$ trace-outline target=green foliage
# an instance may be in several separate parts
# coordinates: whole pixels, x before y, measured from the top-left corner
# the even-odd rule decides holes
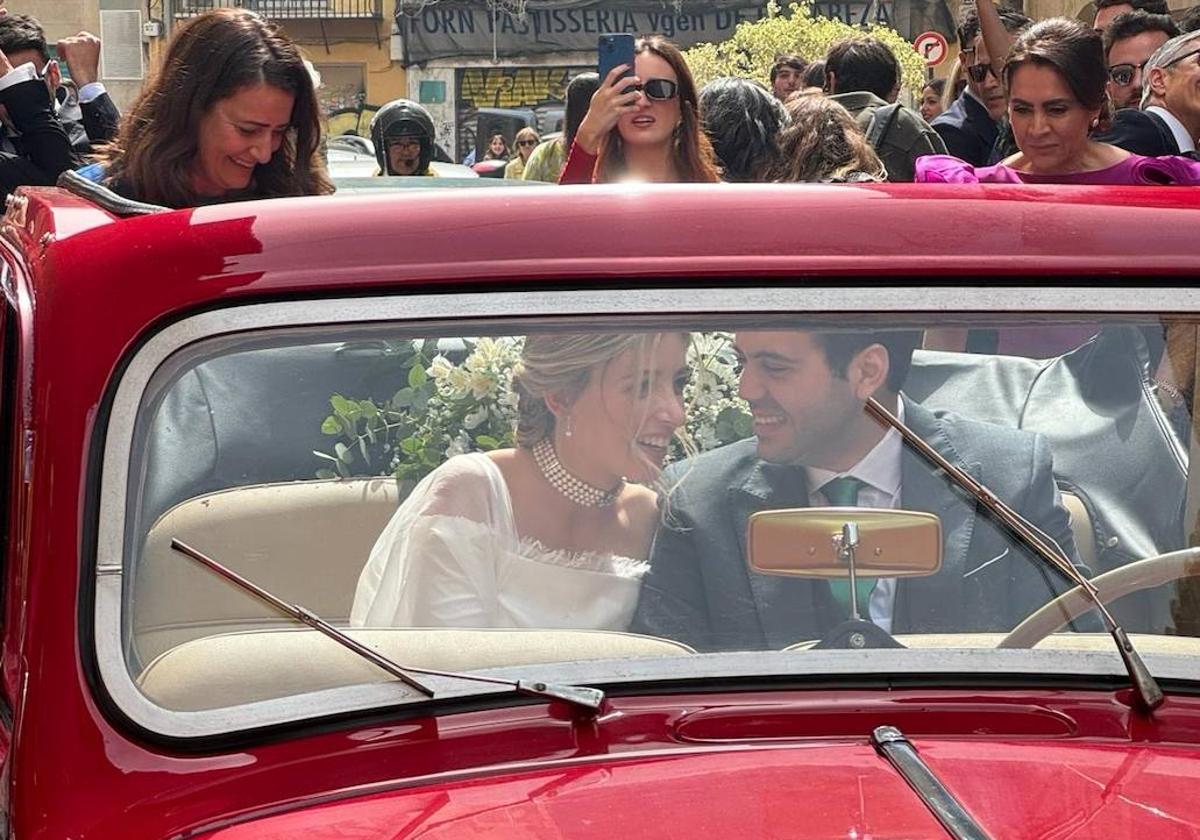
[[[769,75],[776,56],[785,53],[795,53],[811,61],[823,59],[831,45],[840,40],[867,34],[878,38],[890,47],[899,60],[902,70],[902,87],[919,92],[924,82],[924,63],[911,44],[893,29],[879,24],[859,27],[829,18],[814,16],[808,3],[792,3],[785,13],[772,1],[764,19],[741,23],[730,38],[724,42],[700,44],[684,52],[689,67],[700,87],[721,76],[749,77],[770,87]]]
[[[316,476],[326,478],[390,474],[402,481],[417,481],[449,457],[467,451],[484,451],[512,445],[517,405],[511,388],[512,370],[520,351],[519,341],[485,338],[474,341],[464,341],[465,361],[457,365],[437,351],[438,340],[432,339],[388,345],[387,357],[400,366],[407,384],[384,403],[334,394],[329,400],[333,412],[322,421],[321,432],[336,439],[332,452],[313,452],[323,463]]]

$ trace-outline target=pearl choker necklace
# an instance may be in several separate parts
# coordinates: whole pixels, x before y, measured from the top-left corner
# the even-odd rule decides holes
[[[613,490],[606,490],[593,486],[567,471],[561,463],[549,438],[543,438],[532,446],[532,453],[539,468],[546,479],[554,488],[569,500],[576,504],[587,507],[607,507],[613,504],[624,485],[623,481],[619,482]]]

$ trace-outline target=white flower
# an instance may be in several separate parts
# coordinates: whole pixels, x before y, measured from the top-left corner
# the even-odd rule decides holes
[[[468,383],[473,395],[477,399],[483,399],[493,394],[496,388],[497,383],[493,377],[487,373],[480,371],[470,373],[468,379]]]
[[[497,401],[498,407],[514,413],[519,408],[519,396],[514,389],[510,385],[500,396]]]
[[[702,452],[717,447],[720,443],[712,426],[706,424],[698,428],[694,435],[695,444]]]
[[[471,439],[464,429],[451,441],[446,450],[445,455],[447,459],[470,451]]]
[[[467,370],[473,373],[482,372],[498,373],[503,368],[510,365],[514,355],[512,343],[506,340],[499,340],[485,337],[480,339],[476,345],[474,352],[468,357],[465,363]]]
[[[471,376],[462,367],[453,367],[446,376],[445,383],[449,388],[452,396],[457,398],[461,398],[471,386]]]
[[[445,356],[438,354],[432,361],[426,372],[434,380],[440,382],[446,379],[454,368],[454,366]]]

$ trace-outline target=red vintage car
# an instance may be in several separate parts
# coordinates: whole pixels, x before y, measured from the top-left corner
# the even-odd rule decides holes
[[[1200,193],[1190,189],[1004,187],[679,185],[501,190],[419,190],[237,204],[125,216],[62,189],[25,189],[10,202],[0,235],[2,285],[3,677],[0,683],[4,836],[23,838],[553,838],[743,836],[814,838],[1192,838],[1200,835],[1200,595],[1195,530],[1200,481],[1192,469]],[[397,506],[420,478],[455,454],[504,446],[513,414],[506,390],[522,337],[543,331],[688,331],[692,336],[685,400],[691,445],[671,457],[719,450],[755,432],[739,393],[733,337],[744,331],[862,327],[920,331],[905,391],[912,405],[945,410],[1046,442],[1078,555],[1094,577],[1006,624],[1007,590],[980,588],[986,618],[891,622],[843,635],[766,633],[762,644],[724,645],[632,632],[638,582],[623,589],[625,612],[606,621],[350,626],[359,576]],[[823,587],[849,570],[820,568],[794,545],[826,530],[840,562],[854,560],[856,513],[817,523],[794,505],[759,510],[783,541],[730,529],[729,572],[750,582],[790,575]],[[906,520],[904,498],[877,535],[865,518],[859,561],[901,581],[953,577],[954,547],[927,541],[907,571],[887,565],[905,543],[886,527],[945,528],[949,507]],[[977,523],[964,540],[996,539],[995,563],[1039,553],[986,499],[928,464],[928,475]],[[281,598],[283,612],[178,549],[181,543]],[[714,628],[744,619],[734,595],[711,601]],[[316,627],[314,613],[360,647],[351,651]],[[1118,629],[1084,622],[1104,602]],[[707,486],[694,474],[678,484],[693,499]],[[1043,575],[1039,558],[1006,574]]]

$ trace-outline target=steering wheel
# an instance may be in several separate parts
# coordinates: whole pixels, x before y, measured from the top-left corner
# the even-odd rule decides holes
[[[1091,580],[1101,603],[1106,605],[1127,594],[1181,579],[1200,577],[1200,548],[1189,548],[1152,557],[1114,569]],[[1093,601],[1085,595],[1082,587],[1076,586],[1044,605],[1024,620],[997,644],[997,648],[1030,648],[1047,636],[1062,629],[1066,624],[1094,607]]]

